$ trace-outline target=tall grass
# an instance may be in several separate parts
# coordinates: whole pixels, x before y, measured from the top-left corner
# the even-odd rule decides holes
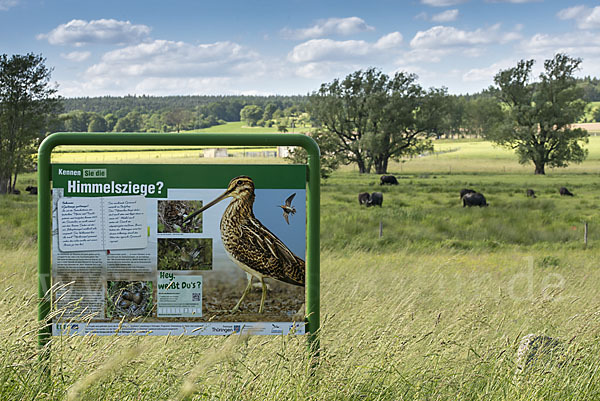
[[[317,363],[309,358],[304,339],[295,337],[257,337],[233,336],[228,338],[68,337],[53,338],[51,362],[52,373],[47,381],[43,379],[35,351],[33,312],[35,299],[16,287],[4,291],[1,299],[5,322],[0,340],[0,350],[3,363],[0,369],[0,398],[5,399],[80,399],[93,400],[218,399],[249,400],[282,399],[300,400],[311,399],[453,400],[458,399],[490,400],[594,400],[600,396],[599,366],[600,304],[595,295],[599,274],[585,251],[558,251],[555,266],[543,266],[540,254],[516,252],[495,252],[418,255],[404,252],[382,255],[357,251],[348,255],[337,252],[323,252],[322,298],[323,304],[322,351]],[[529,332],[545,333],[563,341],[566,347],[560,363],[535,364],[523,374],[515,374],[515,353],[519,338]]]

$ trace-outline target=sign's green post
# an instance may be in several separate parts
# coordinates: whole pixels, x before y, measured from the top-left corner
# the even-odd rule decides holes
[[[318,335],[320,323],[320,152],[317,144],[311,137],[298,134],[229,134],[195,133],[184,134],[108,133],[55,133],[46,138],[41,144],[38,154],[38,293],[39,300],[38,318],[42,325],[38,338],[39,346],[44,347],[50,340],[52,333],[50,317],[51,307],[51,245],[52,241],[51,178],[51,155],[54,148],[61,145],[81,145],[85,146],[114,145],[130,146],[139,145],[164,146],[212,146],[216,147],[239,146],[296,146],[304,148],[308,152],[307,219],[306,265],[306,313],[308,338],[310,351],[317,354],[320,346]]]

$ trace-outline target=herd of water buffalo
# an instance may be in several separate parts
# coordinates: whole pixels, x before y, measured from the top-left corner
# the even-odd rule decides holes
[[[472,189],[465,188],[460,190],[460,198],[464,207],[470,207],[474,206],[485,207],[489,206],[484,195]],[[361,192],[358,196],[359,205],[366,205],[367,207],[374,206],[382,206],[383,200],[383,192],[374,192],[370,194],[367,192]],[[380,177],[380,185],[399,185],[398,181],[394,175],[384,175]],[[562,196],[575,196],[565,187],[559,187],[559,194]],[[527,189],[526,194],[528,197],[537,198],[533,189]]]

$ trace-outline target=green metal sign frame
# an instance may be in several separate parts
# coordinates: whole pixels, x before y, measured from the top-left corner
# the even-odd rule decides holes
[[[82,145],[89,146],[112,145],[132,146],[136,145],[163,146],[286,146],[296,146],[304,148],[308,154],[307,216],[306,273],[306,317],[309,346],[312,352],[318,353],[319,345],[318,333],[320,325],[320,149],[312,138],[299,134],[236,134],[195,133],[177,134],[119,133],[56,133],[47,137],[40,146],[38,156],[38,319],[42,324],[38,337],[38,343],[41,348],[47,345],[51,337],[51,324],[49,320],[52,298],[50,294],[51,282],[51,243],[52,239],[51,188],[51,155],[54,148],[61,145]]]

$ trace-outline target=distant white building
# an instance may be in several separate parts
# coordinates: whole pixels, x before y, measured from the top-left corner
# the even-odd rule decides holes
[[[209,148],[203,150],[203,156],[207,158],[219,158],[228,157],[228,153],[227,148]]]
[[[290,152],[290,150],[294,147],[286,146],[278,146],[277,149],[277,157],[281,158],[288,157]]]

